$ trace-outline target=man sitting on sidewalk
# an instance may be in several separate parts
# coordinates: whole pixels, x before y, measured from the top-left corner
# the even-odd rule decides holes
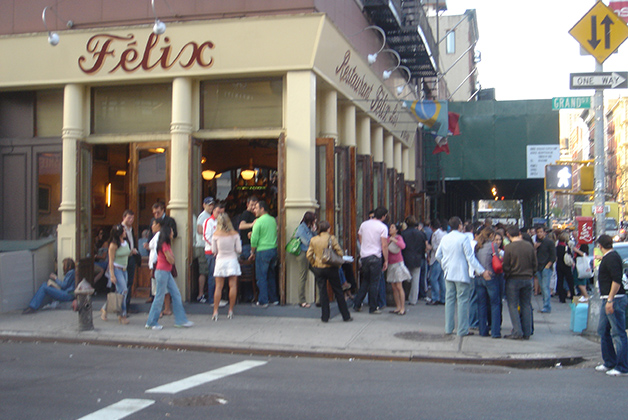
[[[56,275],[53,272],[46,284],[42,284],[30,302],[28,307],[21,314],[28,314],[33,313],[40,309],[47,296],[55,301],[70,301],[74,300],[75,276],[75,262],[70,258],[63,259],[63,265],[64,277],[63,281],[59,281]]]

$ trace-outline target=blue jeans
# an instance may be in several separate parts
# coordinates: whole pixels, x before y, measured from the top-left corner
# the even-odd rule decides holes
[[[28,306],[37,311],[42,306],[47,296],[53,300],[62,301],[72,301],[75,296],[54,287],[48,286],[46,284],[42,284],[30,302]]]
[[[208,294],[207,299],[207,303],[213,305],[214,300],[215,284],[214,272],[215,266],[215,255],[211,254],[205,254],[208,266],[209,271],[207,277]]]
[[[354,301],[354,309],[359,309],[362,305],[363,301],[368,291],[369,299],[369,312],[374,312],[377,308],[377,302],[379,283],[382,273],[383,259],[374,255],[361,259],[361,280],[359,289]]]
[[[151,327],[157,325],[163,305],[166,292],[170,293],[172,304],[172,308],[176,325],[181,325],[188,322],[182,303],[181,295],[174,279],[170,271],[160,270],[155,270],[156,292],[154,299],[151,306],[146,324]]]
[[[551,312],[551,308],[550,299],[551,295],[550,288],[550,283],[552,275],[552,269],[543,268],[542,270],[537,273],[537,277],[538,277],[542,294],[543,301],[543,305],[542,312]]]
[[[380,308],[384,308],[387,306],[386,295],[386,287],[387,287],[386,283],[385,273],[381,271],[380,276],[377,299],[377,306]]]
[[[446,288],[445,284],[444,275],[441,265],[438,261],[434,261],[429,270],[429,278],[432,289],[432,300],[444,303],[445,301]]]
[[[126,297],[128,293],[127,285],[128,279],[127,274],[128,274],[126,270],[122,270],[114,266],[114,273],[116,280],[116,293],[124,295],[121,305],[121,316],[125,317],[127,314],[127,308]]]
[[[411,274],[411,287],[408,296],[408,300],[409,304],[413,305],[417,304],[419,296],[420,285],[421,279],[421,271],[422,273],[421,267],[416,267],[418,268],[413,268],[409,270]]]
[[[501,299],[501,285],[499,281],[499,276],[493,276],[491,280],[487,281],[482,277],[476,277],[476,290],[478,297],[478,306],[479,332],[481,336],[489,336],[489,331],[488,327],[490,320],[491,330],[491,336],[497,338],[501,337],[502,308]]]
[[[506,282],[506,291],[509,313],[513,329],[512,336],[519,337],[529,338],[532,333],[532,310],[531,303],[533,279],[508,279]]]
[[[476,289],[476,282],[474,278],[470,281],[470,289],[469,320],[469,328],[478,328],[479,323],[478,312],[478,295]]]
[[[604,365],[608,368],[613,368],[623,373],[628,373],[628,341],[626,331],[626,323],[625,316],[628,299],[625,295],[621,297],[614,297],[612,305],[614,310],[614,314],[606,314],[605,308],[606,304],[606,299],[604,299],[601,308],[598,329],[598,333],[601,338],[601,349]]]
[[[258,299],[259,304],[265,304],[278,302],[278,299],[276,291],[276,278],[277,248],[261,251],[257,251],[255,255],[255,264],[257,284],[259,292]]]
[[[458,318],[458,322],[457,335],[463,336],[468,334],[469,326],[469,311],[470,283],[457,282],[446,280],[445,315],[445,332],[449,334],[453,333],[455,323],[454,318],[457,306]]]
[[[251,245],[249,244],[244,245],[243,243],[242,248],[242,252],[240,256],[241,258],[246,260],[247,259],[249,258],[251,251]]]

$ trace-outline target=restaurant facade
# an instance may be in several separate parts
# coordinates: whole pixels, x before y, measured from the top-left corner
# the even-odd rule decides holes
[[[193,262],[195,218],[202,209],[202,199],[209,194],[227,202],[227,211],[235,218],[244,208],[247,196],[254,194],[268,201],[279,226],[280,275],[278,280],[282,303],[297,302],[296,262],[282,250],[306,211],[315,211],[321,220],[329,220],[344,249],[351,255],[357,254],[357,229],[372,208],[382,205],[390,209],[391,221],[399,221],[409,214],[424,215],[417,161],[419,154],[416,119],[401,103],[416,94],[404,73],[396,70],[393,55],[369,64],[366,54],[378,50],[382,41],[353,2],[347,2],[355,35],[344,30],[325,13],[305,13],[167,22],[166,33],[156,34],[146,22],[126,26],[90,27],[61,31],[59,44],[51,47],[44,32],[0,36],[0,148],[2,160],[0,203],[2,210],[1,240],[30,240],[48,236],[57,237],[57,262],[68,256],[78,260],[80,277],[93,277],[96,233],[120,222],[125,208],[134,210],[136,233],[148,228],[153,202],[164,201],[179,230],[173,246],[179,271],[178,284],[186,301],[196,297],[196,269]],[[393,70],[389,79],[382,76],[384,70]],[[313,284],[307,297],[314,298]]]

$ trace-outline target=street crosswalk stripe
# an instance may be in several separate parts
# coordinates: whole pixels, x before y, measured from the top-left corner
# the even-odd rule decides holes
[[[144,399],[123,399],[123,400],[83,417],[77,420],[115,420],[122,419],[153,404],[156,401]]]
[[[224,377],[242,372],[252,368],[266,364],[268,362],[264,361],[247,360],[241,362],[196,375],[145,391],[147,393],[161,393],[174,394]]]

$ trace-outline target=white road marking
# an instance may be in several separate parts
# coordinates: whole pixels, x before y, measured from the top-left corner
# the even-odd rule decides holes
[[[155,403],[153,400],[141,399],[125,399],[118,402],[81,418],[77,420],[115,420],[122,419]]]
[[[174,394],[224,377],[242,372],[252,368],[266,364],[268,362],[264,361],[247,360],[238,363],[199,374],[145,391],[147,393],[161,393]]]

